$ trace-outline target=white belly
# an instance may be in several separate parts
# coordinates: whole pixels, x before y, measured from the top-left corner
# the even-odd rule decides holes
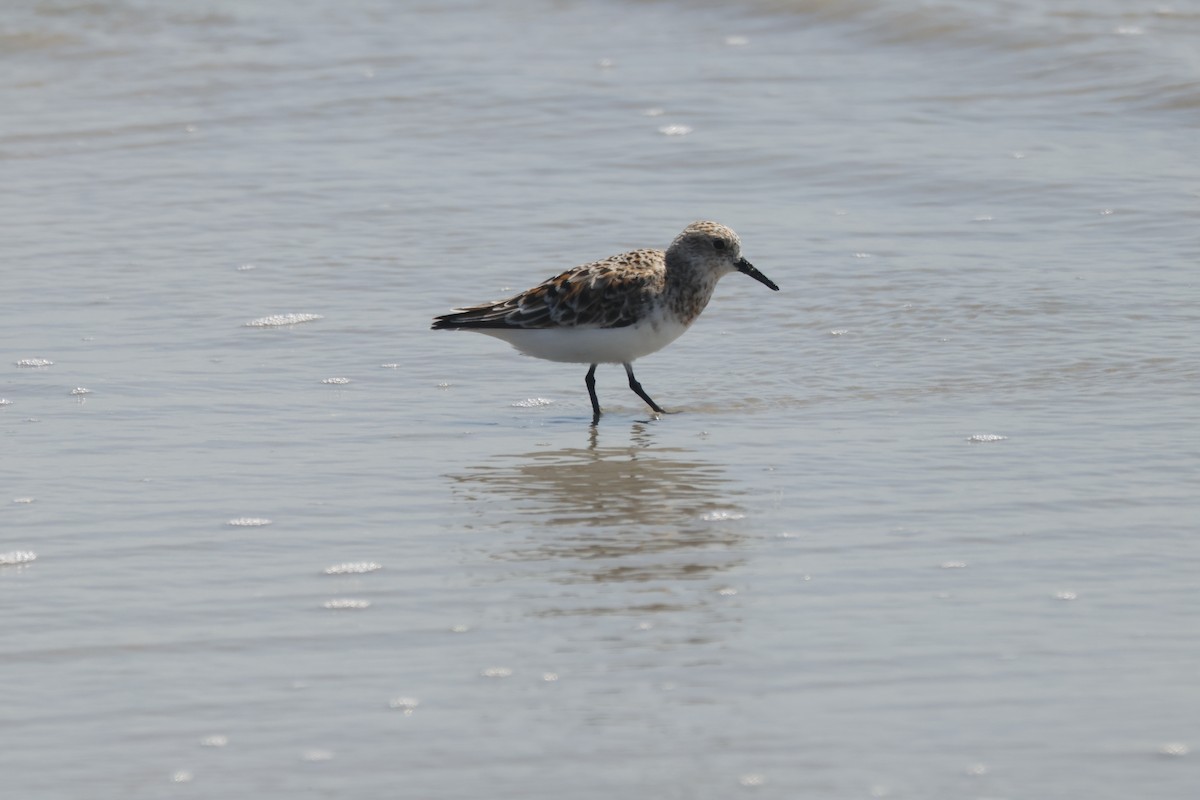
[[[676,339],[686,331],[688,327],[669,319],[659,319],[619,328],[481,329],[477,331],[505,340],[525,355],[553,361],[575,363],[625,363],[657,351]]]

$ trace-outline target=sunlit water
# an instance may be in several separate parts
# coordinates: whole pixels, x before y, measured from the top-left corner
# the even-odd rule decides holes
[[[6,625],[0,644],[0,793],[11,798],[311,797],[570,798],[1193,798],[1200,783],[1200,544],[1200,289],[1199,9],[1193,4],[816,2],[393,3],[57,2],[8,7],[0,24],[0,602]],[[488,337],[428,331],[432,315],[525,288],[563,268],[633,247],[664,247],[690,220],[728,223],[780,293],[732,274],[691,333],[637,365],[645,389],[673,413],[654,420],[613,366],[597,373],[605,418],[592,430],[582,367],[526,360]]]

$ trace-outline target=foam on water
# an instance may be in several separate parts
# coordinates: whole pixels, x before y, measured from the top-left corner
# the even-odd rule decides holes
[[[283,314],[277,314],[255,319],[244,323],[244,327],[277,327],[290,326],[324,319],[324,315],[308,313],[287,313]]]
[[[375,562],[350,562],[348,563],[337,564],[326,568],[323,572],[328,575],[365,574],[383,569],[381,565]]]
[[[658,129],[659,133],[665,136],[676,137],[685,136],[693,132],[693,127],[682,124],[672,124],[663,126]]]
[[[536,397],[513,402],[511,407],[520,408],[540,408],[552,405],[556,402],[548,398]]]
[[[335,598],[322,603],[324,608],[334,610],[361,610],[371,607],[370,601],[362,599],[346,598]]]
[[[404,696],[392,698],[389,702],[389,708],[402,711],[405,715],[411,715],[421,703],[418,698]]]
[[[497,679],[512,677],[513,671],[510,667],[496,666],[484,668],[480,673],[481,677]]]
[[[251,517],[241,517],[228,520],[225,524],[232,527],[262,527],[272,524],[272,520],[267,518]]]

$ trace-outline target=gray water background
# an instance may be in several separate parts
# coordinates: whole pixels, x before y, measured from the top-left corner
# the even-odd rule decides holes
[[[1196,798],[1200,783],[1200,325],[1200,5],[1071,0],[771,2],[171,2],[49,0],[6,4],[0,24],[0,459],[0,562],[0,657],[0,793],[9,798]],[[598,372],[605,419],[591,430],[582,367],[527,360],[490,338],[427,331],[432,315],[525,288],[563,268],[634,247],[664,247],[690,220],[728,223],[780,293],[730,275],[692,332],[637,365],[642,384],[672,414],[654,420],[613,366]],[[245,323],[288,312],[322,316],[304,324],[256,328]],[[378,570],[329,575],[327,569],[366,562]]]

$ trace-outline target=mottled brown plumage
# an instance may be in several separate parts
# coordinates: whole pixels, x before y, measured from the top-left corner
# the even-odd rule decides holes
[[[604,328],[616,328],[632,325],[644,316],[647,309],[662,292],[666,276],[662,266],[665,253],[655,250],[637,250],[573,268],[507,300],[465,308],[437,318],[433,329],[454,328],[545,328],[586,326]]]

